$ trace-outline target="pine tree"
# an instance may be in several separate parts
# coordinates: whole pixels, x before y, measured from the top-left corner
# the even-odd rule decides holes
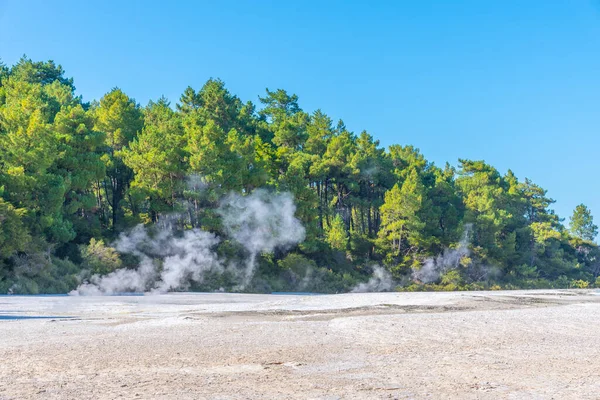
[[[165,212],[173,212],[178,198],[181,198],[186,171],[184,160],[186,156],[183,129],[179,116],[169,107],[169,103],[164,97],[155,102],[150,102],[145,111],[145,126],[135,139],[129,143],[129,147],[122,151],[123,160],[126,166],[132,169],[135,177],[131,183],[132,198],[143,198],[148,204],[147,210],[150,220],[156,221],[159,214]]]
[[[593,219],[591,212],[588,207],[583,204],[579,204],[575,209],[571,217],[570,222],[570,229],[573,235],[581,239],[589,241],[593,241],[597,235],[598,231],[598,226],[594,224]]]
[[[340,251],[345,251],[348,241],[348,237],[345,226],[343,220],[340,215],[336,215],[332,220],[331,225],[327,227],[326,234],[326,239],[327,243],[332,247],[330,248]]]
[[[111,226],[114,232],[120,229],[124,215],[123,204],[128,187],[133,178],[132,170],[124,164],[122,152],[143,128],[143,116],[138,104],[119,89],[115,88],[104,96],[100,101],[98,107],[93,110],[95,124],[93,129],[105,133],[105,141],[106,151],[102,158],[106,166],[107,176],[102,185],[105,194],[104,198],[111,210]]]

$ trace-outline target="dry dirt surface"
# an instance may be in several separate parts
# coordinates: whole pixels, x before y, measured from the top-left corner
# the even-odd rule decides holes
[[[600,399],[600,291],[547,291],[349,294],[316,296],[223,294],[180,294],[141,296],[85,297],[0,297],[0,316],[46,316],[42,319],[0,320],[0,399],[263,399]]]

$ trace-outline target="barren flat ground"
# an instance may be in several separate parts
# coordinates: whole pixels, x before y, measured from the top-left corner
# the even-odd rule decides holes
[[[537,291],[428,293],[374,293],[313,296],[225,294],[185,294],[97,297],[0,297],[0,316],[48,316],[44,319],[0,320],[0,399],[114,399],[118,398],[205,399],[363,399],[600,399],[600,297],[595,290],[543,290]]]

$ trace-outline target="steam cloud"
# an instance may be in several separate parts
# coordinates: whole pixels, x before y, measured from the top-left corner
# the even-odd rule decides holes
[[[226,232],[249,252],[249,257],[245,267],[245,274],[242,281],[241,288],[247,286],[254,274],[256,265],[256,256],[262,252],[271,252],[276,248],[285,248],[305,240],[305,230],[300,221],[294,215],[296,208],[292,197],[288,192],[274,196],[261,189],[255,191],[249,196],[244,197],[232,194],[226,197],[218,211],[222,218]]]
[[[248,254],[247,261],[240,265],[229,264],[215,253],[215,249],[221,239],[215,234],[198,229],[187,230],[178,236],[169,221],[151,231],[142,225],[138,225],[128,233],[122,233],[114,244],[117,252],[132,254],[141,259],[137,269],[120,269],[103,276],[95,275],[69,294],[74,295],[107,295],[131,291],[161,293],[188,288],[192,282],[202,282],[205,273],[231,271],[240,278],[239,289],[244,289],[251,281],[255,274],[257,256],[263,252],[271,252],[277,248],[286,249],[304,240],[305,230],[300,221],[294,216],[296,209],[293,198],[289,193],[275,194],[259,189],[246,196],[232,193],[222,200],[217,212],[221,216],[224,229],[229,237],[243,246]],[[470,254],[468,239],[473,225],[467,224],[459,245],[454,249],[445,249],[442,254],[425,260],[421,268],[412,274],[412,278],[427,284],[436,281],[446,272],[459,266],[460,260]],[[358,284],[351,292],[378,292],[391,290],[395,284],[389,272],[381,266],[373,266],[373,273],[368,282]],[[314,277],[310,268],[299,286],[306,287]]]
[[[434,258],[429,258],[425,260],[422,266],[419,270],[413,272],[412,277],[414,279],[424,283],[429,283],[437,281],[444,273],[452,269],[458,268],[460,262],[463,257],[467,257],[470,253],[469,244],[469,238],[472,228],[472,224],[466,224],[464,230],[463,235],[456,249],[445,249],[443,253]]]
[[[380,292],[387,291],[391,290],[394,285],[394,282],[391,275],[387,270],[380,266],[373,266],[373,273],[371,277],[368,282],[361,283],[354,287],[351,292],[353,293],[372,292]]]
[[[214,249],[220,240],[215,234],[198,229],[185,231],[182,236],[176,236],[171,226],[167,224],[158,228],[158,232],[152,236],[144,225],[139,225],[127,234],[121,234],[115,245],[118,252],[134,254],[141,260],[137,269],[120,269],[104,276],[94,275],[91,279],[69,294],[74,295],[106,295],[128,291],[141,292],[148,291],[162,293],[178,289],[186,289],[192,281],[201,282],[205,273],[209,271],[222,272],[226,269],[224,260],[219,259]],[[256,256],[262,252],[270,252],[277,248],[286,248],[304,240],[305,230],[301,223],[294,215],[296,208],[290,193],[272,194],[264,190],[258,190],[247,196],[231,194],[223,200],[218,210],[228,235],[243,246],[249,253],[248,261],[242,267],[242,282],[239,288],[243,288],[252,280],[256,267]],[[239,270],[239,266],[228,266]]]

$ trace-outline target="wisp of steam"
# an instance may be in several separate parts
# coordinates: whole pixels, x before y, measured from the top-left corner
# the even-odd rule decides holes
[[[469,256],[470,252],[469,245],[469,238],[472,228],[472,224],[465,224],[463,235],[457,248],[453,249],[445,249],[442,254],[441,254],[436,257],[429,258],[424,261],[422,267],[418,270],[414,271],[412,275],[413,279],[425,283],[429,283],[437,281],[444,273],[450,270],[458,268],[460,261],[465,257]]]
[[[391,290],[394,286],[394,282],[390,273],[384,268],[376,265],[377,266],[373,266],[373,272],[371,277],[368,282],[361,283],[354,287],[351,291],[352,293],[375,292],[380,292],[387,291]]]
[[[225,270],[226,260],[220,260],[215,251],[215,247],[221,239],[212,233],[197,229],[185,231],[182,236],[176,236],[170,225],[156,226],[157,233],[151,235],[146,227],[139,225],[127,234],[121,234],[114,247],[121,253],[130,253],[139,257],[140,263],[137,269],[120,269],[103,276],[95,275],[69,294],[74,295],[108,295],[127,291],[164,293],[169,291],[185,289],[193,282],[201,282],[205,273],[209,271],[221,272]],[[261,189],[246,196],[232,193],[221,202],[218,212],[222,219],[225,230],[230,237],[242,245],[248,251],[248,260],[243,266],[232,266],[242,271],[242,281],[239,288],[244,288],[251,280],[255,272],[256,256],[262,252],[270,252],[277,248],[286,248],[304,240],[305,231],[300,221],[294,216],[296,209],[290,193],[274,194]]]

